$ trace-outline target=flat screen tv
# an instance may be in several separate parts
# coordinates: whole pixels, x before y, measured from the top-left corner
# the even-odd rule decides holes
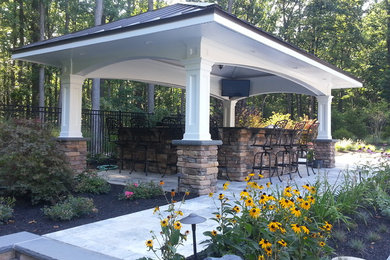
[[[247,97],[249,96],[250,86],[250,80],[236,80],[222,79],[222,96],[237,97]]]

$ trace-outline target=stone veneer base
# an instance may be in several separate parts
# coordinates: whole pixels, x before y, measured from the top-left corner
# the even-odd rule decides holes
[[[204,195],[217,190],[218,161],[217,155],[218,153],[218,145],[220,141],[215,143],[210,141],[208,145],[197,145],[193,143],[185,145],[185,142],[177,142],[177,148],[178,162],[177,161],[178,171],[181,175],[179,186],[179,191],[188,191],[200,195]]]
[[[64,153],[68,161],[70,166],[76,173],[80,173],[86,169],[87,167],[87,139],[85,138],[57,138],[57,140],[59,144],[61,149]]]
[[[335,143],[339,140],[331,139],[316,139],[315,142],[314,148],[315,152],[315,159],[319,160],[323,160],[323,164],[322,167],[325,168],[334,168],[335,166]]]

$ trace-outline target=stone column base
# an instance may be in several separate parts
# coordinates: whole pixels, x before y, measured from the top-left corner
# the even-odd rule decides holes
[[[58,138],[57,140],[60,146],[60,148],[64,153],[68,161],[70,166],[76,173],[80,173],[86,170],[87,168],[87,139],[83,138]]]
[[[335,144],[338,140],[330,139],[316,139],[315,142],[314,148],[315,152],[315,159],[322,160],[323,160],[323,168],[334,168],[335,166]]]
[[[179,191],[181,192],[188,191],[200,195],[204,195],[212,192],[216,192],[217,188],[218,162],[217,158],[218,150],[218,145],[222,145],[222,141],[196,141],[174,140],[172,144],[177,145],[178,162],[177,160],[178,171],[181,175],[179,186]]]

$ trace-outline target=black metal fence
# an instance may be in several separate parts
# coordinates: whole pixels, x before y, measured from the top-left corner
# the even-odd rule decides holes
[[[123,126],[131,126],[131,122],[133,118],[143,118],[147,124],[152,124],[153,118],[151,114],[134,112],[111,111],[97,110],[92,110],[82,109],[82,129],[83,137],[89,138],[87,142],[88,151],[92,157],[97,154],[104,154],[109,156],[116,152],[116,147],[113,143],[109,141],[109,135],[106,123],[108,118],[113,119],[120,123]],[[5,119],[38,119],[56,129],[59,135],[61,123],[61,108],[53,107],[37,107],[13,105],[0,105],[0,118]]]

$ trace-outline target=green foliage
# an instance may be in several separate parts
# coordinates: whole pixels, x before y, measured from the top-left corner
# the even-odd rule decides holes
[[[15,201],[15,199],[14,198],[4,197],[0,197],[0,224],[6,223],[10,218],[12,218],[14,210],[13,209]]]
[[[45,216],[46,216],[53,220],[60,220],[62,221],[74,219],[86,215],[91,214],[97,211],[95,207],[92,199],[81,197],[76,197],[70,196],[62,202],[58,202],[58,203],[50,207],[45,206],[42,210]]]
[[[341,128],[337,129],[337,130],[333,132],[332,137],[336,139],[355,139],[355,137],[353,133],[349,131],[345,128]]]
[[[333,238],[337,240],[337,241],[341,243],[345,243],[347,240],[347,235],[345,231],[341,230],[335,230],[332,235]]]
[[[130,200],[141,199],[145,199],[152,198],[157,196],[164,195],[163,189],[162,189],[161,185],[159,185],[151,181],[151,182],[132,183],[127,184],[124,188],[123,193],[119,195],[119,199],[126,199]]]
[[[41,126],[39,122],[23,120],[0,123],[0,180],[1,194],[20,196],[30,196],[32,203],[36,203],[40,201],[55,201],[62,195],[68,192],[71,187],[72,179],[72,173],[67,163],[64,155],[57,142],[51,135],[49,130]]]
[[[349,241],[349,245],[350,247],[358,252],[363,252],[365,250],[366,246],[364,242],[365,241],[363,241],[359,239],[352,239]]]
[[[381,238],[381,237],[378,233],[371,231],[367,234],[367,240],[371,242],[376,242],[380,240]]]
[[[386,217],[390,218],[390,195],[384,191],[380,186],[376,187],[376,194],[377,198],[376,202],[380,210],[382,215]]]
[[[109,192],[111,188],[110,184],[105,180],[102,178],[98,176],[96,172],[88,171],[77,175],[75,178],[75,186],[74,190],[79,193],[105,194]]]

